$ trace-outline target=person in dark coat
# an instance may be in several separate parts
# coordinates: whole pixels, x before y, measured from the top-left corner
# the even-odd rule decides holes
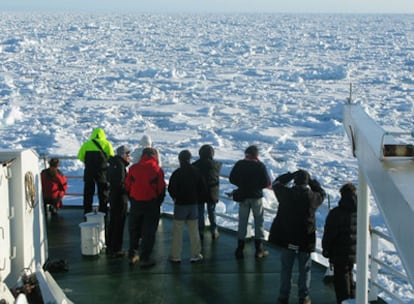
[[[43,200],[46,211],[49,204],[49,208],[52,214],[53,215],[57,214],[57,210],[62,207],[62,200],[66,193],[67,189],[67,179],[64,175],[59,169],[59,158],[51,158],[49,161],[49,168],[45,169],[41,171],[41,179]]]
[[[172,245],[170,261],[178,264],[181,260],[183,224],[188,224],[188,230],[191,249],[191,262],[197,262],[203,259],[201,252],[201,247],[198,228],[198,205],[203,197],[205,197],[207,191],[204,179],[198,169],[194,166],[190,164],[191,154],[188,150],[182,150],[179,154],[180,167],[173,172],[169,180],[168,191],[174,202],[174,211],[173,230]]]
[[[254,217],[255,237],[255,245],[256,249],[255,254],[255,258],[262,258],[268,255],[268,251],[263,249],[264,235],[264,221],[263,196],[263,189],[271,186],[271,183],[265,165],[259,160],[258,156],[259,152],[257,146],[251,145],[245,151],[245,158],[238,161],[232,169],[229,178],[230,182],[238,187],[238,189],[241,194],[239,205],[238,241],[238,245],[235,252],[236,259],[244,259],[244,253],[243,253],[250,211],[251,209]]]
[[[127,172],[127,167],[130,161],[130,150],[125,146],[123,145],[117,148],[117,155],[109,159],[108,175],[109,189],[109,198],[110,208],[109,212],[110,216],[108,232],[107,252],[113,257],[121,257],[125,255],[122,249],[123,236],[128,204],[128,196],[125,187],[125,180]]]
[[[217,227],[215,209],[217,203],[219,199],[220,172],[222,165],[220,162],[214,160],[214,150],[211,145],[205,144],[199,150],[199,159],[192,164],[198,168],[204,178],[207,188],[206,196],[202,198],[202,202],[198,205],[199,219],[199,230],[201,242],[204,238],[205,224],[205,204],[207,207],[207,211],[212,239],[216,239],[220,236]]]
[[[110,157],[114,156],[113,148],[110,142],[106,138],[106,134],[102,128],[95,128],[92,133],[89,140],[82,145],[78,153],[78,159],[85,163],[83,180],[84,178],[84,196],[83,200],[84,214],[92,212],[93,198],[95,191],[95,186],[97,187],[99,206],[98,211],[107,214],[109,190],[107,179],[107,173],[108,161]]]
[[[342,303],[345,299],[355,298],[355,284],[353,278],[353,269],[356,262],[356,253],[357,213],[357,198],[356,187],[351,183],[346,183],[340,189],[341,197],[337,207],[330,211],[326,219],[322,242],[323,256],[328,258],[334,269],[334,281],[337,303]]]
[[[272,224],[269,236],[269,241],[282,247],[281,258],[281,283],[278,304],[283,304],[288,303],[288,299],[291,291],[291,281],[293,265],[296,257],[298,258],[299,270],[298,287],[299,299],[299,303],[310,304],[311,302],[309,294],[311,275],[311,252],[315,251],[316,243],[316,235],[315,214],[316,210],[322,203],[326,196],[325,192],[316,180],[311,178],[308,172],[304,170],[299,170],[293,173],[288,172],[277,177],[272,186],[277,199],[279,203],[278,212]],[[293,180],[295,181],[293,186],[287,185]]]

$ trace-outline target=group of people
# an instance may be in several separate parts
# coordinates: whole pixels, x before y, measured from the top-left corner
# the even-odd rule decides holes
[[[219,236],[216,220],[215,207],[219,199],[219,180],[221,163],[215,160],[213,146],[206,144],[199,149],[199,159],[193,162],[191,152],[183,149],[178,155],[179,167],[172,173],[167,187],[158,151],[152,147],[151,139],[146,135],[142,138],[143,146],[133,152],[134,158],[133,164],[127,169],[131,162],[131,151],[124,145],[117,148],[115,153],[102,128],[93,129],[90,139],[81,146],[77,157],[85,163],[84,176],[84,213],[92,212],[92,203],[96,185],[98,191],[99,205],[98,210],[107,214],[109,201],[109,227],[107,236],[107,252],[114,257],[125,256],[122,247],[123,233],[128,206],[130,202],[129,225],[129,263],[133,265],[139,263],[142,268],[154,266],[155,262],[151,257],[160,216],[160,208],[167,191],[174,202],[172,241],[170,261],[174,263],[181,263],[183,228],[187,224],[190,242],[191,262],[197,262],[203,259],[201,244],[204,240],[205,224],[204,214],[206,205],[210,226],[211,238],[215,241]],[[253,144],[244,151],[244,158],[236,162],[230,173],[229,182],[238,187],[233,193],[234,200],[239,203],[238,239],[235,254],[236,259],[243,259],[249,216],[251,210],[254,218],[254,232],[255,258],[260,259],[270,254],[264,247],[265,240],[264,223],[263,189],[272,189],[279,203],[277,214],[271,226],[268,241],[281,247],[281,281],[278,304],[288,303],[291,290],[292,270],[296,258],[299,266],[298,289],[299,303],[310,304],[311,262],[311,254],[316,248],[316,227],[315,212],[325,199],[326,194],[320,183],[304,170],[284,173],[271,182],[265,164],[259,160],[259,148]],[[355,295],[355,286],[352,273],[356,257],[356,209],[357,199],[355,186],[351,183],[346,183],[340,190],[341,198],[337,207],[330,211],[326,220],[322,242],[323,254],[333,264],[335,289],[338,303]],[[64,192],[57,192],[52,205],[59,208]],[[65,181],[57,188],[66,191],[67,186]],[[55,166],[56,160],[50,159],[50,170]],[[44,195],[45,200],[51,201]]]

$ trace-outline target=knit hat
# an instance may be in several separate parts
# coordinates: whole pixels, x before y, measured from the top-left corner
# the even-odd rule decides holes
[[[189,163],[192,155],[191,154],[189,150],[182,150],[179,154],[178,158],[181,164],[182,163]]]
[[[310,178],[310,176],[308,172],[302,169],[295,172],[294,181],[296,185],[308,185]]]
[[[117,148],[117,155],[123,158],[124,158],[128,155],[130,154],[130,150],[124,145],[123,145]]]
[[[139,142],[140,146],[145,147],[152,147],[152,141],[150,136],[148,135],[143,135]]]

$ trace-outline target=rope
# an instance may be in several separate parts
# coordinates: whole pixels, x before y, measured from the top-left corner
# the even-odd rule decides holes
[[[33,209],[36,205],[35,196],[36,198],[36,190],[35,186],[33,173],[31,171],[27,171],[25,175],[25,187],[26,201],[29,206],[29,207]]]

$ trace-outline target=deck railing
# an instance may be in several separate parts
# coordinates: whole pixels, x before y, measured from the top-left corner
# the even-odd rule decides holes
[[[406,304],[413,304],[414,301],[405,302],[398,294],[390,290],[390,286],[385,286],[379,282],[379,275],[380,273],[385,276],[396,278],[409,285],[414,289],[407,275],[394,267],[386,263],[379,258],[379,244],[383,241],[393,244],[392,238],[378,230],[372,229],[371,232],[371,239],[370,270],[369,283],[370,287],[369,294],[369,301],[377,301],[379,293],[383,293],[397,303]],[[315,261],[325,267],[329,268],[329,262],[322,255],[322,249],[318,245],[313,257]],[[224,213],[216,212],[216,216],[226,222],[229,221],[233,221],[236,228],[238,221],[238,216]],[[247,232],[247,238],[252,237],[254,233],[252,216],[249,221]],[[275,218],[276,214],[276,210],[264,207],[264,210],[267,217]],[[82,179],[83,175],[65,175],[68,179],[68,184],[70,184],[70,180],[77,179]],[[222,193],[220,196],[221,201],[228,202],[232,202],[232,198]],[[76,156],[54,156],[62,160],[76,160]],[[68,192],[66,196],[83,196],[83,192]],[[176,166],[167,164],[163,164],[163,169],[172,171]],[[163,204],[171,207],[173,206],[173,202],[167,199]],[[47,159],[52,156],[44,155],[43,158],[45,168],[47,165]],[[323,230],[318,229],[316,234],[321,235],[323,234]],[[220,179],[228,179],[227,175],[221,175]],[[328,213],[328,205],[323,205],[319,208],[326,208]],[[268,229],[265,229],[265,234],[269,233]],[[327,275],[331,273],[327,269]]]

